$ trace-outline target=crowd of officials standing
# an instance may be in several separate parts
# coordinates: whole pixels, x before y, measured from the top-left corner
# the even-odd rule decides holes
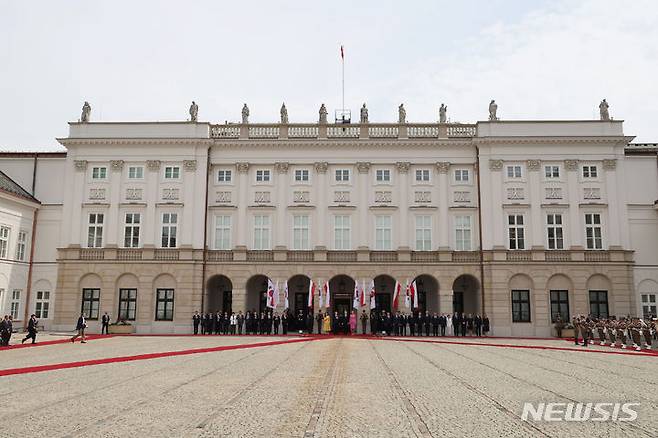
[[[398,312],[391,313],[373,310],[368,314],[364,309],[360,315],[356,311],[346,312],[319,311],[315,315],[311,312],[306,313],[299,311],[296,315],[288,310],[281,313],[271,311],[261,312],[251,310],[244,312],[218,312],[202,314],[195,312],[193,319],[194,334],[208,335],[212,334],[223,335],[263,335],[295,333],[340,334],[365,334],[399,336],[486,336],[490,330],[490,321],[486,315],[457,313],[452,314],[423,312],[413,312],[409,314]]]

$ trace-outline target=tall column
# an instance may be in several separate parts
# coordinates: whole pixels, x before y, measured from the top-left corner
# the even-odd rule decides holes
[[[195,211],[195,200],[200,198],[205,200],[205,192],[200,192],[195,197],[196,181],[197,160],[183,160],[183,167],[184,171],[182,192],[185,194],[181,198],[184,203],[182,215],[181,245],[193,245],[193,239],[192,237],[194,229],[203,228],[203,215]],[[193,222],[201,218],[201,225]]]
[[[359,225],[358,235],[357,246],[366,247],[370,247],[370,242],[373,238],[372,227],[368,227],[369,199],[369,194],[371,187],[369,179],[369,170],[372,163],[366,162],[357,162],[356,166],[358,173],[358,182],[356,185],[359,191],[358,195],[359,201],[358,209]]]
[[[277,175],[275,182],[276,192],[276,202],[274,203],[276,206],[276,234],[273,240],[275,246],[286,247],[290,248],[293,244],[286,245],[290,238],[291,233],[286,225],[286,217],[287,205],[286,188],[289,187],[289,181],[287,180],[287,176],[289,168],[289,163],[285,162],[275,162],[275,168]]]
[[[106,236],[104,246],[114,246],[118,245],[118,231],[120,227],[119,208],[122,171],[124,164],[124,160],[112,160],[110,163],[110,171],[109,204]]]
[[[69,206],[70,210],[69,233],[68,244],[75,245],[86,246],[86,241],[81,243],[81,228],[85,227],[82,216],[82,204],[84,201],[84,193],[87,164],[87,160],[75,160],[74,163],[75,171],[73,188]]]
[[[541,216],[541,203],[540,166],[540,160],[527,160],[528,180],[530,211],[530,216],[531,236],[530,245],[526,245],[526,249],[543,249],[544,238],[543,240],[542,226],[543,222]]]
[[[619,200],[617,183],[616,160],[612,159],[607,159],[603,161],[603,168],[605,176],[605,181],[608,204],[608,215],[606,227],[608,246],[621,246],[621,227],[628,229],[628,221],[621,222],[622,216],[618,213],[621,209],[626,210],[625,204],[620,205]]]
[[[315,246],[327,246],[327,235],[329,231],[327,228],[327,215],[328,211],[327,190],[327,176],[328,162],[316,162],[314,165],[317,181],[315,194],[316,198],[314,202],[316,206],[317,217],[316,224],[310,224],[314,230],[312,235],[316,236]]]
[[[236,240],[236,246],[248,246],[247,243],[247,205],[248,201],[247,199],[248,177],[249,163],[245,162],[236,163],[236,169],[239,175],[238,178],[238,194],[234,204],[237,205]]]
[[[396,165],[400,181],[399,182],[399,192],[400,196],[399,201],[399,229],[398,233],[397,246],[409,248],[412,246],[409,240],[409,226],[408,222],[409,212],[408,206],[409,202],[409,187],[408,174],[410,166],[410,162],[397,162]]]
[[[569,221],[568,225],[570,234],[570,243],[571,247],[575,247],[582,248],[584,243],[582,238],[583,234],[582,225],[580,218],[578,182],[578,160],[565,160],[565,168],[567,172],[567,183],[569,210]]]
[[[479,207],[484,210],[491,209],[492,224],[493,229],[489,231],[493,234],[493,247],[506,247],[505,241],[504,218],[504,211],[502,205],[502,193],[503,187],[502,176],[503,160],[495,160],[489,159],[489,167],[491,178],[490,191],[491,189],[491,205]],[[483,225],[483,233],[486,234],[485,230],[486,222]]]
[[[145,220],[145,231],[143,238],[143,245],[148,246],[159,245],[157,237],[158,233],[157,227],[158,221],[157,217],[156,204],[158,200],[159,174],[161,163],[159,160],[147,160],[147,170],[148,168],[147,180],[145,186],[146,193],[142,194],[146,203]]]
[[[439,221],[438,226],[439,228],[438,248],[448,250],[451,246],[451,240],[449,230],[450,219],[449,214],[449,180],[448,175],[450,164],[449,162],[437,162],[436,166],[438,174],[438,186],[439,194],[438,198],[439,214]],[[433,203],[438,201],[434,200]]]

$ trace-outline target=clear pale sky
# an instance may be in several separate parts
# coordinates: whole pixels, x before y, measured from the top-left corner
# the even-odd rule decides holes
[[[658,142],[657,102],[658,91],[658,2],[650,0],[628,2],[595,0],[575,1],[484,0],[480,1],[264,1],[18,1],[0,0],[0,150],[57,150],[56,137],[67,136],[67,121],[78,120],[84,99],[92,104],[92,121],[186,120],[191,99],[199,104],[199,120],[220,123],[239,120],[242,103],[249,103],[252,122],[276,122],[282,101],[287,105],[291,122],[315,122],[319,106],[324,102],[331,113],[341,107],[340,44],[345,45],[346,105],[356,116],[362,103],[367,101],[371,121],[390,122],[397,120],[397,106],[404,101],[408,122],[435,122],[439,105],[446,102],[450,121],[472,122],[486,118],[489,99],[496,98],[500,119],[598,119],[598,102],[607,97],[612,118],[625,120],[625,132],[643,142]]]

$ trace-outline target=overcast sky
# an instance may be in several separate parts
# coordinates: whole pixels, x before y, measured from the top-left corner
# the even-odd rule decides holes
[[[408,122],[435,122],[442,102],[447,103],[450,121],[473,122],[486,119],[489,99],[496,98],[501,119],[598,119],[598,101],[608,99],[612,118],[625,120],[625,132],[643,142],[658,142],[658,25],[657,1],[530,1],[526,0],[438,1],[225,1],[18,1],[0,0],[0,150],[52,150],[58,148],[55,138],[67,135],[67,121],[78,120],[84,99],[92,104],[92,121],[186,120],[191,99],[199,104],[199,120],[220,123],[239,120],[242,103],[249,103],[252,122],[276,122],[282,101],[287,105],[291,122],[315,122],[320,104],[324,102],[331,113],[341,107],[340,44],[345,46],[346,105],[356,116],[363,101],[368,103],[371,121],[390,122],[397,120],[397,106],[404,101]]]

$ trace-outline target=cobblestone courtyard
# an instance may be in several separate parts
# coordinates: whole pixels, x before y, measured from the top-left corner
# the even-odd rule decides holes
[[[4,400],[0,418],[0,435],[8,437],[128,437],[161,436],[209,437],[224,436],[324,437],[593,436],[658,436],[658,356],[630,354],[605,354],[609,347],[589,347],[597,352],[571,351],[572,344],[559,340],[475,339],[458,340],[486,345],[461,345],[453,338],[422,338],[417,343],[375,339],[270,337],[132,337],[93,338],[86,345],[63,343],[0,351],[0,397]],[[636,422],[526,422],[521,419],[523,402],[640,402]],[[243,349],[243,345],[258,343],[273,343]],[[41,341],[63,339],[53,336],[41,336]],[[130,357],[151,353],[166,353],[149,357]]]

